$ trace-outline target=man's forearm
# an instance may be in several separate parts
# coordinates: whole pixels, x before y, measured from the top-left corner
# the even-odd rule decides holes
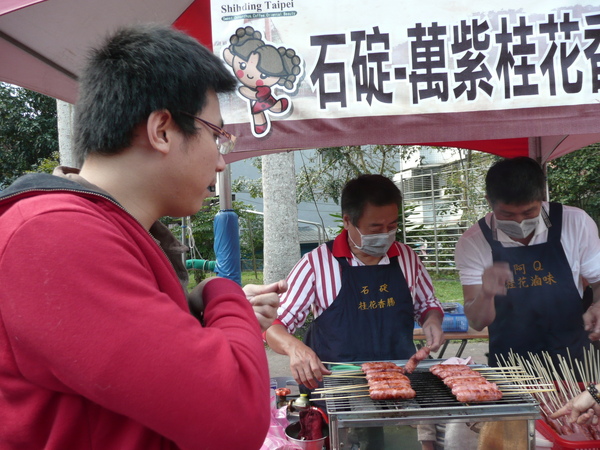
[[[441,326],[441,325],[443,321],[443,312],[437,309],[432,309],[427,312],[423,319],[423,324],[427,323],[432,324],[437,324]]]
[[[464,303],[465,313],[471,327],[479,331],[488,326],[495,320],[495,314],[494,295],[485,293],[481,285],[471,285],[467,286],[463,286]]]
[[[479,285],[463,285],[463,292],[465,303],[465,313],[472,327],[479,331],[493,322],[496,316],[494,298],[498,295],[506,296],[507,292],[507,283],[512,282],[514,278],[513,274],[508,263],[504,261],[497,261],[491,266],[485,269],[482,275],[482,283]]]
[[[282,324],[273,324],[266,330],[265,337],[266,341],[270,348],[277,353],[289,356],[292,348],[300,342],[295,336],[288,332],[288,330]]]

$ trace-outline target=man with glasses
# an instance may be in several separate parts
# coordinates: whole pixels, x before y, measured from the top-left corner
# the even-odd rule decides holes
[[[237,82],[217,57],[189,36],[166,27],[142,26],[121,29],[92,53],[80,79],[80,93],[76,113],[76,152],[81,169],[59,168],[56,175],[40,174],[26,175],[2,192],[0,199],[0,419],[0,448],[89,449],[134,449],[261,448],[270,423],[269,375],[266,355],[260,333],[272,323],[285,283],[241,288],[231,280],[216,278],[206,280],[192,292],[190,307],[186,298],[187,274],[181,257],[185,249],[158,219],[164,216],[182,217],[197,213],[214,187],[216,174],[226,168],[222,154],[231,151],[236,138],[223,129],[217,93],[233,91]]]
[[[422,324],[428,346],[435,352],[443,342],[442,322],[443,313],[440,303],[436,298],[430,277],[418,256],[409,246],[395,241],[401,198],[401,192],[390,179],[380,175],[361,175],[347,183],[342,192],[341,205],[344,229],[335,240],[322,245],[304,256],[295,266],[287,278],[289,289],[282,297],[277,320],[266,332],[267,343],[275,351],[289,356],[291,373],[297,382],[310,389],[316,388],[324,375],[331,373],[322,362],[372,361],[408,359],[416,352],[413,338],[414,320]],[[293,333],[304,324],[310,311],[314,318],[302,343]],[[380,449],[381,443],[371,436],[369,448]]]
[[[236,140],[235,136],[229,133],[222,128],[207,121],[201,118],[188,113],[182,111],[181,113],[192,118],[205,125],[212,130],[215,134],[215,142],[220,153],[223,155],[229,154],[233,149],[235,145]]]

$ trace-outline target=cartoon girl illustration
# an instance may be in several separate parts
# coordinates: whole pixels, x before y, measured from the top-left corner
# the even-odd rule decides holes
[[[271,128],[269,114],[283,114],[291,110],[290,98],[284,95],[277,98],[272,94],[272,86],[279,85],[289,92],[293,92],[299,80],[298,76],[301,72],[301,60],[294,50],[282,47],[276,48],[263,42],[261,33],[249,26],[244,28],[238,28],[235,34],[230,37],[230,46],[223,51],[223,58],[232,68],[236,76],[242,84],[239,88],[239,94],[249,101],[253,125],[253,134],[257,137],[262,137],[268,134]]]

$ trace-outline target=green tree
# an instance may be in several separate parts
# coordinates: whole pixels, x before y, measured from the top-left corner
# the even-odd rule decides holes
[[[447,151],[458,154],[460,158],[457,162],[449,165],[442,175],[443,180],[439,183],[444,185],[444,195],[446,199],[445,209],[437,214],[448,215],[461,214],[460,226],[467,228],[477,221],[488,209],[485,197],[485,176],[490,166],[499,158],[491,154],[472,150],[453,148],[439,148]]]
[[[343,186],[351,179],[361,174],[381,174],[391,178],[399,169],[399,159],[403,152],[405,156],[412,151],[409,147],[386,145],[370,145],[368,146],[349,146],[318,149],[315,154],[308,159],[309,164],[304,164],[298,172],[297,178],[298,194],[299,201],[331,200],[338,204]]]
[[[56,100],[38,93],[0,82],[0,189],[4,188],[17,178],[47,158],[51,158],[54,152],[58,152],[58,137],[56,111]]]
[[[597,143],[558,158],[548,163],[547,171],[550,199],[567,205],[579,207],[584,210],[598,222],[600,218],[600,197],[599,193],[600,181],[600,143]]]
[[[262,268],[262,264],[257,260],[263,260],[264,228],[264,224],[262,215],[258,215],[247,210],[239,210],[240,222],[240,243],[241,259],[249,262],[257,278],[259,267]]]

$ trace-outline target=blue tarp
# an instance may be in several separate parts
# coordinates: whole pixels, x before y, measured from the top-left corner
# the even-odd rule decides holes
[[[217,261],[215,271],[219,276],[230,279],[241,285],[241,260],[239,234],[239,223],[237,214],[233,210],[225,209],[218,212],[215,217],[213,226],[215,239],[214,242],[214,248]]]

